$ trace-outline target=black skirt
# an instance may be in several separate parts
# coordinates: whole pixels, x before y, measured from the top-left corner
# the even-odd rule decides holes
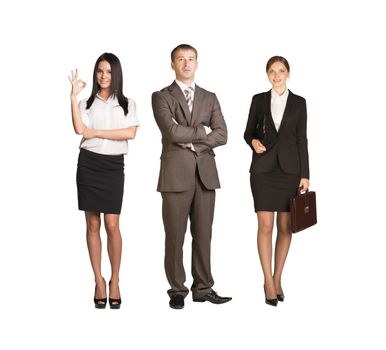
[[[81,148],[79,154],[76,178],[78,194],[78,206],[79,210],[99,213],[114,214],[120,214],[122,204],[124,185],[124,159],[123,155],[104,155],[89,151]]]
[[[277,160],[272,170],[266,173],[250,173],[250,183],[254,201],[255,212],[261,211],[282,212],[290,212],[290,199],[296,195],[300,181],[300,174],[288,174],[283,172]]]

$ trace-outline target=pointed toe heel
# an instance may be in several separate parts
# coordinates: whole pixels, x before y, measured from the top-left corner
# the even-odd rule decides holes
[[[278,299],[274,298],[276,299],[267,299],[265,287],[265,285],[263,286],[264,290],[265,298],[265,303],[271,306],[272,306],[276,307],[278,303]]]

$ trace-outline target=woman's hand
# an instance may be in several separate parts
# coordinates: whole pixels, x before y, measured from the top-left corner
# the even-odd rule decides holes
[[[86,84],[85,82],[78,78],[78,71],[76,68],[74,73],[74,71],[71,71],[71,78],[70,76],[68,77],[72,85],[71,96],[75,97],[76,96],[77,96],[82,89],[85,88]]]
[[[309,187],[309,179],[305,178],[301,178],[300,182],[299,187],[301,191],[307,191]]]
[[[256,153],[260,153],[258,154],[265,152],[266,150],[265,146],[257,139],[253,139],[252,141],[252,145]]]
[[[95,129],[85,128],[83,132],[83,137],[86,139],[88,139],[96,137],[96,134]]]

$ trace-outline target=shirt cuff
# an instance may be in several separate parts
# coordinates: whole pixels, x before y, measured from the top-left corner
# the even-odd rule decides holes
[[[211,128],[207,126],[203,126],[205,130],[207,136],[209,133],[211,133],[212,129]]]

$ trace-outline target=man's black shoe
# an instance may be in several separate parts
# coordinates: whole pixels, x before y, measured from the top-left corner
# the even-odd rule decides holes
[[[193,299],[194,302],[201,302],[208,301],[215,304],[222,304],[228,302],[233,299],[230,297],[222,297],[217,294],[213,289],[212,291],[200,298]]]
[[[183,309],[184,307],[184,297],[180,294],[175,294],[173,295],[172,295],[169,302],[169,306],[174,309]]]

